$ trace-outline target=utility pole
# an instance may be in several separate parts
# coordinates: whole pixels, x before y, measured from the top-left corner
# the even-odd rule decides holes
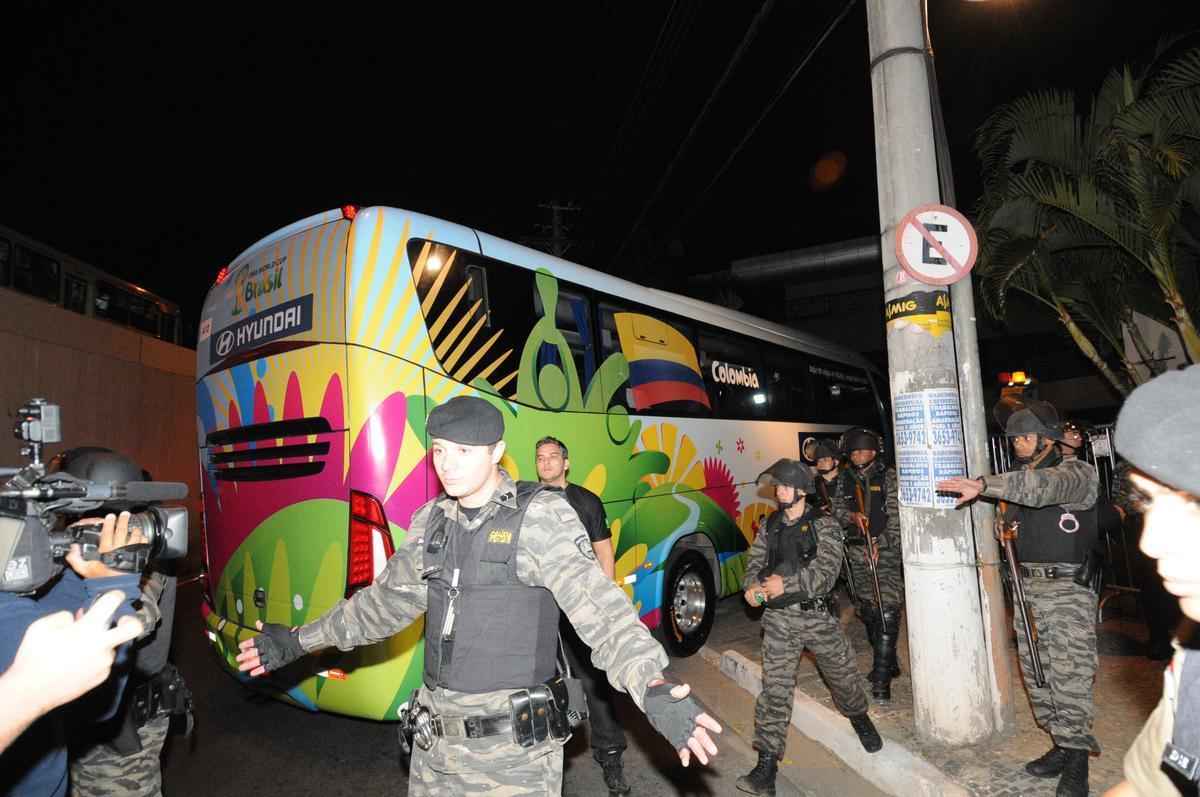
[[[561,203],[554,200],[547,203],[540,203],[539,207],[550,212],[550,224],[541,224],[535,225],[542,235],[534,236],[528,236],[521,239],[522,243],[552,254],[557,257],[563,257],[575,242],[569,236],[572,227],[566,221],[566,213],[579,211],[581,208],[573,202]]]
[[[940,199],[920,0],[867,0],[885,303],[888,308],[914,306],[931,308],[922,316],[889,313],[886,334],[893,410],[899,415],[901,408],[941,419],[940,462],[967,461],[961,425],[938,414],[934,405],[958,404],[959,370],[950,323],[938,309],[950,306],[949,290],[912,281],[899,269],[894,242],[897,226],[908,211]],[[925,475],[897,456],[901,487],[900,515],[905,569],[907,621],[916,733],[923,740],[949,746],[977,743],[993,735],[997,728],[993,700],[994,667],[987,652],[975,539],[969,512],[940,507],[930,488],[938,475],[933,458]],[[928,489],[908,489],[922,478]]]

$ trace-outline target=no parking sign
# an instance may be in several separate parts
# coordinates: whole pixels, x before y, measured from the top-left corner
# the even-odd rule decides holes
[[[962,214],[950,207],[938,204],[928,204],[919,207],[906,214],[897,227],[895,243],[896,254],[901,268],[914,279],[930,285],[950,285],[967,275],[975,263],[978,252],[977,236],[972,226]]]

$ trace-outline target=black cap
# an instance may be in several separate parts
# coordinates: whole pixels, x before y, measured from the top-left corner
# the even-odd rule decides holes
[[[498,409],[484,399],[468,396],[458,396],[431,410],[428,416],[426,427],[429,439],[439,438],[463,445],[491,445],[502,439],[504,431],[503,417]]]
[[[1196,422],[1197,408],[1200,404],[1200,366],[1192,366],[1182,370],[1167,372],[1136,388],[1127,398],[1118,417],[1115,442],[1118,452],[1135,466],[1153,478],[1171,487],[1200,497],[1200,426]]]
[[[765,471],[758,476],[757,483],[763,486],[778,484],[791,486],[803,493],[810,493],[816,488],[811,468],[798,460],[784,458],[777,461]]]

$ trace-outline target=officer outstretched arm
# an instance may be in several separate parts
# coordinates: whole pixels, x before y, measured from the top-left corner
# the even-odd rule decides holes
[[[563,496],[543,490],[530,502],[521,530],[521,542],[517,555],[517,574],[522,582],[549,589],[582,640],[592,648],[592,662],[606,673],[614,688],[628,692],[656,729],[675,747],[683,764],[687,767],[693,755],[703,764],[718,751],[710,733],[721,733],[721,727],[691,695],[689,685],[667,683],[662,673],[669,659],[641,622],[624,592],[605,576],[597,566],[587,532]]]
[[[1099,480],[1095,468],[1084,460],[1067,460],[1054,467],[1042,469],[1022,469],[975,479],[960,477],[944,480],[936,484],[939,491],[960,494],[959,506],[979,496],[1002,499],[1025,506],[1036,508],[1059,505],[1071,511],[1087,509],[1094,505],[1099,495]]]
[[[309,653],[330,647],[345,651],[389,638],[409,625],[425,612],[427,605],[426,585],[420,575],[423,561],[424,529],[429,516],[430,503],[415,513],[406,540],[393,555],[375,582],[339,603],[313,622],[293,628],[274,623],[256,623],[262,634],[241,642],[237,659],[240,670],[255,677],[279,669]]]

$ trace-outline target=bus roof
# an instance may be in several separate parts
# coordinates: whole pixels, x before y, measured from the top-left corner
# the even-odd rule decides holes
[[[468,237],[473,236],[479,242],[480,254],[533,270],[545,268],[563,279],[619,297],[636,297],[641,303],[763,340],[857,366],[876,373],[877,369],[859,353],[818,337],[744,313],[690,297],[640,285],[472,228],[403,209],[381,207],[380,209],[423,217],[445,228],[453,228]],[[305,230],[345,218],[344,209],[336,208],[297,221],[266,236],[247,248],[229,264],[235,265],[257,250]]]

